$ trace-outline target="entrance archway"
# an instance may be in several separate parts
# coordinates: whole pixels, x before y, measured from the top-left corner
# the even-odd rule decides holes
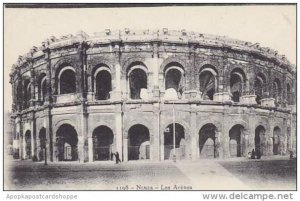
[[[281,130],[280,128],[276,126],[273,131],[273,153],[274,155],[278,155],[280,152],[280,144]]]
[[[203,158],[217,158],[219,154],[218,153],[218,147],[217,149],[218,144],[216,141],[216,131],[217,129],[215,125],[211,124],[206,124],[200,129],[199,134],[199,145],[200,157]]]
[[[27,130],[25,134],[25,149],[26,151],[25,154],[26,152],[26,156],[29,160],[30,159],[32,158],[31,145],[32,147],[31,142],[31,131],[29,130]]]
[[[44,128],[42,128],[39,133],[40,149],[39,154],[38,152],[39,156],[39,160],[41,161],[44,160],[45,153],[46,143],[46,129]]]
[[[262,144],[263,146],[263,141],[265,133],[265,129],[264,127],[260,125],[261,126],[258,126],[255,130],[255,152],[260,154],[261,156],[263,153],[263,149]]]
[[[242,135],[244,128],[242,125],[236,125],[232,127],[229,132],[229,152],[231,157],[241,157],[243,154],[243,150]]]
[[[128,132],[128,160],[137,160],[150,159],[150,134],[148,128],[143,125],[139,124],[138,124],[131,127]]]
[[[58,157],[57,159],[60,161],[74,161],[78,160],[78,152],[77,148],[78,140],[78,136],[76,131],[74,127],[68,124],[64,124],[60,126],[56,133],[56,138]]]
[[[98,160],[102,161],[106,160],[110,160],[111,158],[112,149],[113,141],[114,136],[112,131],[109,127],[105,126],[98,126],[93,132],[93,138],[94,160]]]
[[[185,133],[184,128],[181,124],[175,123],[175,147],[176,159],[184,159],[185,157]],[[173,126],[174,128],[173,124],[169,124],[171,125],[168,125],[164,132],[164,159],[166,160],[170,160],[173,158],[174,154],[174,149]]]

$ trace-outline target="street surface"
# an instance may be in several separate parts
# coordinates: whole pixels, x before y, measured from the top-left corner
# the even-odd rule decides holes
[[[160,162],[140,161],[132,161],[118,165],[110,161],[106,162],[81,163],[75,162],[58,162],[52,163],[50,161],[46,167],[42,162],[33,162],[29,160],[6,160],[4,176],[5,178],[5,190],[296,190],[296,160],[291,160],[284,156],[276,156],[255,160],[240,158],[220,160],[179,161],[175,163],[171,161]]]

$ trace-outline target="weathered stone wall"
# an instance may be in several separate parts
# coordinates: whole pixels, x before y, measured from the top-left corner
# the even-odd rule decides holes
[[[121,34],[109,33],[97,35],[90,37],[82,33],[76,36],[70,36],[60,39],[53,38],[48,41],[40,48],[33,48],[31,52],[24,57],[20,57],[11,74],[11,80],[13,96],[13,109],[12,117],[15,122],[15,138],[19,144],[19,155],[23,158],[28,158],[26,151],[25,134],[28,129],[31,133],[31,155],[38,155],[41,148],[39,136],[41,129],[46,129],[48,157],[54,162],[56,149],[56,132],[61,125],[68,124],[75,128],[78,136],[78,148],[80,161],[93,161],[93,131],[100,126],[106,126],[111,129],[114,135],[113,146],[113,151],[118,151],[124,160],[127,161],[128,131],[133,125],[140,124],[146,126],[150,134],[150,160],[163,160],[164,152],[163,141],[165,128],[173,122],[173,102],[175,110],[175,122],[183,126],[186,146],[184,155],[188,159],[195,159],[200,158],[199,149],[199,133],[202,127],[209,124],[214,125],[216,150],[218,157],[229,157],[229,130],[236,125],[242,125],[243,156],[255,147],[255,129],[261,125],[265,131],[261,138],[262,144],[268,144],[262,151],[264,155],[272,155],[273,137],[274,127],[279,127],[281,131],[280,146],[280,153],[284,154],[295,148],[296,136],[296,114],[292,107],[295,103],[296,78],[295,71],[286,59],[270,49],[262,48],[254,44],[224,38],[174,32],[163,31],[159,33],[151,32],[140,33],[136,35],[129,31]],[[172,102],[165,100],[165,73],[171,65],[183,70],[183,94],[181,99]],[[137,66],[142,66],[146,72],[148,100],[130,100],[129,78],[128,73]],[[95,73],[102,69],[107,70],[111,76],[112,89],[109,100],[95,100]],[[199,96],[200,88],[199,76],[202,71],[207,69],[215,73],[216,83],[213,100],[204,100]],[[76,90],[74,94],[59,94],[58,89],[59,79],[58,75],[65,66],[71,66],[75,70]],[[240,102],[232,102],[231,97],[230,80],[232,72],[237,69],[243,73],[245,77]],[[255,102],[255,93],[254,82],[258,74],[262,74],[265,78],[263,99],[261,105]],[[274,103],[273,94],[273,85],[275,78],[280,84],[280,102]],[[45,101],[41,101],[41,79],[46,76],[46,94]],[[30,91],[29,107],[25,103],[25,88]],[[291,91],[287,93],[287,84]],[[288,103],[288,95],[291,99]]]

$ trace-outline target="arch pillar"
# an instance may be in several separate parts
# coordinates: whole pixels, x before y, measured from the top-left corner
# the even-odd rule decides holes
[[[113,80],[114,75],[110,75],[112,76],[112,84],[111,99],[114,100],[120,100],[122,96],[122,89],[121,87],[124,83],[123,84],[124,80],[122,83],[121,74],[121,67],[119,63],[118,62],[115,66],[115,79]]]
[[[123,162],[127,162],[128,160],[128,138],[124,136],[123,143]],[[128,130],[124,131],[127,133],[128,136]]]
[[[191,152],[190,150],[191,158],[192,160],[196,160],[197,158],[198,149],[196,148],[198,147],[197,144],[197,113],[194,111],[192,111],[190,117],[190,146]],[[194,104],[193,103],[192,108],[194,107],[195,109],[196,105]]]
[[[115,111],[115,134],[114,138],[115,140],[114,142],[115,146],[115,150],[113,151],[118,151],[119,155],[120,153],[120,158],[123,158],[123,162],[124,160],[124,156],[128,157],[126,156],[128,155],[123,152],[126,150],[127,150],[127,146],[124,146],[124,144],[122,144],[123,138],[123,123],[122,116],[121,105],[119,105],[117,111],[116,113]]]
[[[88,162],[93,162],[94,161],[93,158],[94,157],[93,154],[94,156],[93,151],[93,138],[94,137],[90,136],[88,138]]]

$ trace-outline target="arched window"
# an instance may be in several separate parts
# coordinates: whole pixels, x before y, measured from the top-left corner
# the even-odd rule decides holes
[[[181,97],[182,94],[184,89],[184,72],[183,68],[180,64],[176,63],[169,63],[165,68],[165,90],[173,89],[174,90],[177,92],[177,97],[175,98]],[[167,92],[166,93],[167,95]]]
[[[31,87],[30,80],[28,79],[24,81],[24,86],[23,91],[24,95],[23,99],[24,103],[24,108],[28,108],[30,106],[31,92]]]
[[[106,67],[101,67],[97,69],[94,75],[95,94],[96,99],[99,100],[108,100],[110,97],[110,92],[112,89],[111,79],[111,75],[109,69]]]
[[[141,96],[141,95],[147,91],[147,73],[146,75],[147,70],[145,66],[141,65],[133,65],[130,69],[128,73],[129,86],[130,94],[130,98],[133,99],[142,99],[145,97]]]
[[[59,72],[58,79],[58,94],[62,94],[75,93],[76,91],[76,79],[75,72],[74,68],[70,66],[66,66]]]
[[[242,96],[244,86],[245,86],[246,77],[244,73],[241,69],[235,69],[231,72],[230,81],[230,88],[232,96],[232,100],[235,102],[239,102],[240,100],[240,96]]]
[[[287,84],[287,103],[288,105],[292,105],[292,94],[290,84]]]
[[[254,85],[255,94],[256,96],[256,100],[257,104],[261,104],[261,100],[263,97],[264,90],[264,86],[266,82],[265,76],[263,74],[259,73],[256,77]]]
[[[46,74],[43,73],[40,77],[39,82],[38,88],[38,92],[39,100],[43,103],[45,100],[45,98],[47,94],[47,85]]]
[[[278,104],[281,102],[281,88],[279,79],[276,78],[273,83],[273,98],[275,99],[275,103]]]
[[[23,95],[22,85],[22,81],[19,80],[17,83],[16,91],[15,96],[16,94],[17,103],[17,107],[20,111],[21,110],[23,98],[24,93]]]
[[[208,65],[206,65],[200,72],[199,79],[200,87],[200,91],[202,94],[202,99],[205,100],[213,100],[214,93],[216,92],[217,80],[217,73],[212,66]]]

